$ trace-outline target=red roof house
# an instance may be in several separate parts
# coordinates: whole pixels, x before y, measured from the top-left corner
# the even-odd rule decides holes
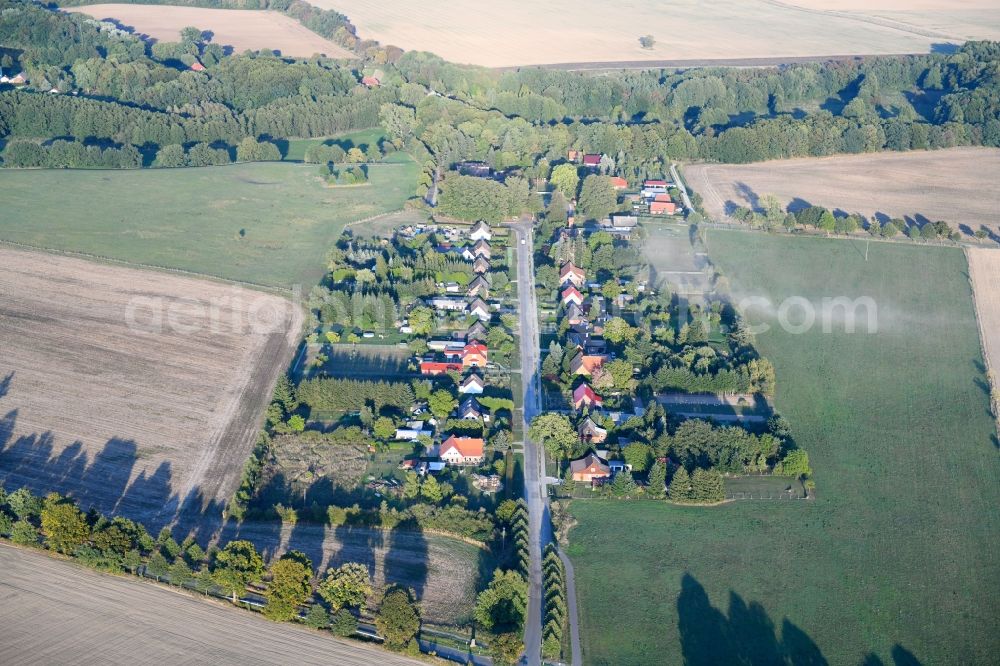
[[[445,362],[423,361],[420,364],[420,373],[423,375],[431,375],[431,376],[443,374],[452,371],[461,372],[464,365],[460,362]]]
[[[601,154],[585,154],[583,157],[583,162],[584,166],[590,166],[594,167],[599,166],[601,158]]]
[[[664,215],[662,214],[673,215],[676,211],[676,204],[669,202],[655,201],[650,204],[650,214],[657,215]]]
[[[672,199],[669,193],[660,193],[655,195],[654,200],[656,202],[671,202]]]
[[[573,404],[576,409],[580,409],[585,406],[590,407],[600,407],[603,403],[603,399],[593,391],[588,384],[582,382],[573,392]]]
[[[583,301],[583,296],[575,286],[571,285],[562,291],[561,298],[561,302],[566,305],[572,302],[576,303],[577,305],[581,305]]]
[[[628,185],[627,181],[621,177],[614,176],[610,178],[612,186],[617,190],[622,190],[627,189]]]
[[[560,284],[565,284],[567,281],[572,283],[578,288],[584,284],[586,277],[585,272],[571,261],[564,263],[560,271]]]
[[[367,87],[370,88],[378,87],[380,85],[380,81],[377,77],[371,76],[364,76],[361,80],[362,84]]]
[[[190,67],[190,69],[194,71],[201,72],[206,70],[206,67],[199,62],[195,61]]]
[[[667,183],[665,180],[651,179],[644,182],[644,186],[646,189],[665,188],[667,187]]]
[[[477,464],[483,461],[484,439],[472,437],[459,437],[451,434],[441,445],[439,454],[442,460],[450,464],[459,465]]]

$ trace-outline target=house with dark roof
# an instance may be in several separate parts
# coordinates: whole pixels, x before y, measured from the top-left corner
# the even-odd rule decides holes
[[[485,240],[479,240],[472,246],[472,252],[474,257],[483,257],[487,259],[491,259],[491,248],[489,242]]]
[[[588,482],[592,483],[609,477],[611,473],[610,467],[606,460],[602,459],[595,452],[591,452],[582,458],[570,462],[571,477],[575,481]]]
[[[475,420],[489,422],[489,414],[480,404],[475,398],[470,396],[463,401],[459,407],[457,415],[459,419],[466,420]]]
[[[487,299],[489,295],[490,284],[484,275],[480,274],[475,277],[469,284],[467,288],[467,295],[470,297],[480,296]]]
[[[476,297],[469,303],[468,308],[469,314],[476,316],[482,321],[488,321],[491,317],[491,313],[489,307],[482,298]]]
[[[485,387],[485,383],[482,377],[473,372],[466,376],[459,385],[459,393],[466,394],[482,394]]]
[[[607,439],[607,430],[597,425],[595,421],[589,416],[580,423],[577,430],[582,442],[592,444],[601,444]]]
[[[490,269],[490,262],[486,257],[480,256],[476,257],[473,263],[473,271],[478,274],[482,274],[487,273]]]
[[[474,241],[484,240],[489,241],[492,237],[492,233],[490,225],[484,221],[480,220],[475,223],[471,228],[469,234],[469,238]]]
[[[484,340],[486,337],[488,332],[486,327],[481,320],[476,320],[467,330],[465,334],[465,341],[480,340]]]

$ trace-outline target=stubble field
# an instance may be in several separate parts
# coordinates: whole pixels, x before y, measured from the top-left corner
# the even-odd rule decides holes
[[[967,251],[970,277],[975,297],[983,346],[989,368],[993,374],[993,386],[1000,390],[1000,251],[995,249],[971,248]]]
[[[153,533],[176,518],[217,525],[224,505],[238,485],[242,466],[252,446],[276,375],[287,365],[302,328],[302,311],[288,300],[227,285],[0,247],[0,482],[9,490],[25,485],[38,492],[60,491],[78,499],[85,510],[89,507],[142,520]]]
[[[241,52],[245,50],[277,50],[281,55],[306,58],[316,54],[322,54],[332,58],[355,58],[354,54],[313,32],[294,19],[275,11],[234,10],[159,5],[116,4],[112,3],[69,8],[66,11],[83,13],[99,20],[113,19],[139,33],[163,42],[179,42],[180,32],[185,27],[192,26],[212,32],[212,42]]]
[[[920,222],[942,220],[974,231],[983,225],[998,230],[996,212],[1000,204],[1000,194],[994,185],[1000,166],[1000,149],[964,147],[936,151],[890,152],[871,154],[779,160],[742,165],[716,164],[693,164],[683,168],[683,177],[692,189],[703,197],[707,213],[718,219],[724,218],[733,205],[756,206],[765,193],[775,195],[783,205],[795,208],[816,205],[866,216],[901,217]]]
[[[534,64],[624,62],[634,67],[639,61],[734,59],[803,56],[928,52],[938,44],[958,43],[972,37],[1000,36],[1000,8],[986,0],[928,1],[911,10],[902,0],[884,0],[848,11],[839,11],[838,3],[819,0],[779,2],[771,0],[722,0],[712,3],[710,11],[699,0],[678,0],[668,3],[638,0],[623,4],[586,0],[555,0],[545,3],[514,0],[502,3],[484,3],[473,0],[421,4],[396,0],[313,0],[316,5],[346,13],[361,35],[409,50],[430,51],[450,61],[496,67]],[[654,48],[642,49],[637,38],[652,33],[656,41]],[[891,12],[891,18],[875,16],[875,10]]]
[[[749,312],[751,323],[771,326],[757,337],[757,348],[776,365],[776,409],[789,420],[796,442],[808,451],[818,487],[813,501],[739,501],[713,508],[682,507],[652,502],[575,501],[571,510],[579,524],[570,534],[587,664],[670,663],[990,664],[1000,648],[1000,562],[998,558],[1000,479],[995,424],[990,416],[966,259],[959,248],[873,243],[866,262],[863,241],[710,231],[707,241],[710,257],[729,279],[737,304],[744,296],[767,297],[775,308],[792,296],[819,305],[824,297],[870,297],[877,305],[877,331],[869,332],[864,316],[853,334],[835,317],[826,333],[820,319],[802,334],[777,326],[773,308]],[[613,584],[608,584],[609,563],[613,563]]]

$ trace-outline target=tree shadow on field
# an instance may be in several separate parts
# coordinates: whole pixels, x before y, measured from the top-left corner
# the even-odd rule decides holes
[[[759,602],[747,602],[735,592],[730,591],[728,616],[712,605],[702,585],[691,574],[684,574],[681,583],[681,592],[677,601],[679,619],[678,626],[685,664],[692,666],[726,664],[807,666],[825,666],[828,662],[814,641],[800,628],[786,618],[781,623],[780,638],[776,625]],[[894,666],[920,666],[920,661],[910,652],[897,643],[890,651]],[[861,661],[862,666],[884,666],[884,662],[874,653],[869,653]]]
[[[429,570],[429,544],[421,528],[415,519],[410,518],[400,524],[390,533],[388,547],[383,564],[387,580],[399,583],[412,589],[418,599],[422,599],[426,587]]]
[[[0,382],[0,398],[3,398],[8,393],[14,377],[15,373],[11,370]]]

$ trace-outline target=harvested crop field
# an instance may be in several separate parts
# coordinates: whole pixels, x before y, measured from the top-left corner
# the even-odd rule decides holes
[[[993,388],[999,388],[1000,376],[1000,250],[979,248],[971,248],[966,252],[969,264],[969,272],[973,288],[980,328],[980,334],[988,366],[992,373]]]
[[[382,530],[351,526],[331,527],[311,523],[286,524],[249,521],[233,528],[234,533],[223,532],[222,541],[234,538],[251,540],[268,558],[278,557],[288,550],[299,550],[308,556],[317,570],[321,572],[349,561],[362,563],[368,567],[377,587],[390,583],[399,583],[413,589],[420,601],[422,619],[439,624],[465,624],[471,615],[481,571],[492,571],[493,564],[488,553],[478,547],[455,538],[404,530]]]
[[[742,165],[718,164],[694,164],[684,168],[683,175],[687,184],[704,198],[704,206],[711,216],[722,220],[734,205],[755,207],[764,194],[774,194],[783,205],[794,209],[815,205],[871,217],[905,218],[919,222],[942,220],[954,225],[964,225],[966,234],[984,225],[997,229],[996,211],[1000,205],[1000,193],[994,188],[1000,169],[1000,149],[963,147],[936,151],[892,152],[819,158],[780,160]]]
[[[104,665],[159,666],[166,663],[262,665],[280,663],[311,664],[351,664],[357,666],[403,666],[422,662],[356,641],[346,641],[291,623],[274,623],[257,614],[239,610],[226,603],[200,598],[137,580],[99,573],[39,552],[0,544],[0,623],[4,627],[0,650],[0,663],[26,665],[45,664],[99,663]]]
[[[545,3],[516,0],[500,3],[484,3],[473,0],[456,0],[445,3],[416,3],[399,0],[313,0],[313,4],[347,14],[361,36],[410,50],[430,51],[450,61],[496,67],[536,64],[610,62],[624,62],[633,68],[643,61],[728,59],[892,53],[925,53],[944,43],[959,43],[971,37],[1000,36],[1000,8],[983,0],[929,1],[912,13],[898,0],[872,4],[894,12],[892,19],[870,15],[868,6],[861,11],[824,11],[835,7],[810,7],[814,0],[801,3],[766,0],[722,0],[712,3],[710,11],[699,0],[675,0],[669,4],[652,0],[635,0],[626,4],[584,0],[555,0]],[[656,39],[654,47],[642,49],[637,39],[648,33]],[[956,10],[965,7],[974,14],[957,19]]]
[[[302,313],[289,300],[228,285],[0,247],[0,448],[0,481],[8,490],[26,485],[38,492],[61,491],[78,499],[81,505],[142,520],[152,532],[180,517],[219,520],[222,507],[238,485],[242,466],[252,446],[276,376],[287,365],[301,329]]]
[[[241,52],[245,50],[277,50],[281,55],[306,58],[318,53],[334,58],[355,58],[354,54],[313,32],[294,19],[275,11],[232,10],[161,5],[113,4],[97,4],[70,8],[66,11],[84,13],[100,20],[111,19],[157,41],[179,42],[180,32],[184,27],[192,26],[212,32],[212,42]]]

